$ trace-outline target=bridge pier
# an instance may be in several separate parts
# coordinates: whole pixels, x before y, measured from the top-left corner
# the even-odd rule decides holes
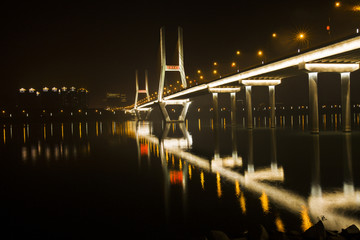
[[[351,113],[350,90],[350,73],[359,69],[359,64],[351,63],[303,63],[299,64],[299,68],[304,70],[308,72],[309,80],[309,107],[310,111],[311,131],[313,133],[319,133],[318,102],[317,86],[318,84],[318,73],[323,72],[329,72],[340,73],[341,77],[341,94],[342,116],[342,128],[344,132],[351,132]]]
[[[251,87],[254,86],[268,86],[269,90],[269,97],[270,119],[270,125],[273,129],[275,126],[275,86],[280,84],[282,80],[278,79],[270,79],[262,80],[248,79],[246,80],[242,80],[241,82],[244,86],[245,84],[246,94],[246,101],[247,123],[247,128],[252,130],[253,126],[252,106]]]
[[[159,101],[159,105],[165,121],[168,122],[184,122],[188,111],[189,106],[191,103],[189,99],[183,99],[179,100],[164,100],[160,102]],[[168,112],[166,108],[167,105],[179,105],[183,106],[183,108],[181,113],[178,118],[179,119],[173,120],[171,120]]]
[[[252,129],[253,128],[253,124],[252,107],[252,97],[251,95],[252,91],[251,86],[247,86],[245,87],[246,93],[245,91],[246,97],[246,108],[247,118],[246,116],[247,122],[247,127],[248,129]]]
[[[211,94],[212,92],[213,101],[213,105],[215,126],[219,124],[219,120],[218,101],[218,93],[230,93],[231,109],[231,121],[232,125],[236,125],[236,93],[241,91],[241,88],[239,87],[215,87],[211,88],[211,87],[208,89]]]
[[[346,73],[341,73],[341,92],[342,120],[343,132],[347,132],[351,131],[351,110],[350,91],[350,73],[348,72],[344,72]]]
[[[316,72],[310,72],[309,74],[308,72],[309,88],[309,112],[311,127],[311,132],[314,133],[319,133],[319,124],[318,97],[318,73]]]

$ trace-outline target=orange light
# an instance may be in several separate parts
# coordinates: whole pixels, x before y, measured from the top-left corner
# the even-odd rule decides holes
[[[258,52],[259,57],[260,56],[264,55],[263,54],[263,53],[260,49]]]
[[[174,170],[172,171],[170,171],[170,183],[173,184],[182,184],[183,179],[183,175],[182,171],[178,171]]]
[[[148,144],[141,144],[140,147],[140,152],[142,156],[147,155],[148,155]]]
[[[341,5],[342,4],[338,1],[336,2],[335,3],[335,7],[340,7]]]
[[[231,66],[234,67],[236,66],[236,63],[234,62],[232,62]]]
[[[275,34],[274,32],[272,35],[273,38],[276,38],[277,36],[276,32]]]

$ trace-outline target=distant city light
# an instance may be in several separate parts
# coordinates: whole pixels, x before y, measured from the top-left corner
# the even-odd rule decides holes
[[[240,51],[238,50],[236,53],[236,55],[240,55]]]
[[[48,87],[44,87],[43,90],[43,92],[48,92],[49,88]]]
[[[259,50],[258,52],[258,56],[262,56],[263,55],[263,51]]]
[[[272,35],[273,38],[276,38],[277,36],[276,32],[275,34],[274,32]]]
[[[338,1],[336,2],[335,3],[335,7],[340,7],[341,5],[342,4]]]
[[[25,88],[21,88],[20,87],[19,92],[22,93],[26,92],[26,89]]]

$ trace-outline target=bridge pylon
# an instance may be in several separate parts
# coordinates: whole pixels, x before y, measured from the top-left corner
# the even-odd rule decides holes
[[[178,51],[178,65],[167,65],[166,60],[165,37],[165,29],[163,26],[160,30],[160,42],[161,64],[160,75],[158,95],[158,101],[161,111],[166,122],[185,121],[186,114],[189,106],[191,102],[189,99],[165,100],[164,97],[165,73],[168,71],[175,71],[180,73],[181,82],[184,89],[187,85],[185,74],[184,65],[183,40],[183,31],[181,27],[178,27],[178,39],[177,43]],[[180,105],[184,107],[178,119],[176,120],[171,120],[169,116],[168,112],[166,108],[167,105]]]
[[[146,94],[147,99],[149,102],[150,98],[148,86],[148,73],[146,69],[145,72],[145,89],[139,89],[138,71],[136,69],[135,73],[136,89],[134,108],[134,109],[136,116],[138,120],[142,120],[144,118],[142,113],[140,112],[145,112],[145,118],[146,120],[149,116],[152,110],[152,108],[142,108],[138,107],[138,97],[139,93],[142,94]]]

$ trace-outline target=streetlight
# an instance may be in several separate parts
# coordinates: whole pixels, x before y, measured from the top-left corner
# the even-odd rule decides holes
[[[337,7],[337,8],[341,6],[341,2],[340,1],[336,1],[335,3],[335,7]]]
[[[261,63],[264,64],[264,54],[262,50],[258,50],[257,54],[261,60]]]
[[[273,38],[276,38],[277,36],[276,32],[275,34],[274,32],[272,35]]]
[[[305,32],[298,32],[296,36],[296,40],[299,42],[298,51],[299,52],[300,52],[301,44],[302,46],[305,42],[306,43],[306,47],[309,48],[309,43],[308,38]]]

